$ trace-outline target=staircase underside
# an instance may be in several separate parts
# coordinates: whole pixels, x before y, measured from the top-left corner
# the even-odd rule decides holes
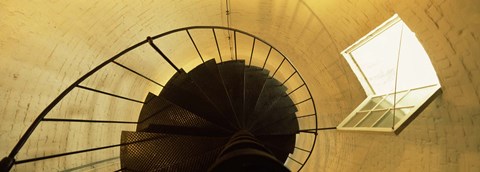
[[[232,152],[245,149],[241,146],[231,151],[233,135],[243,132],[252,137],[251,141],[259,144],[259,154],[265,154],[271,156],[274,162],[283,164],[295,147],[295,139],[299,129],[298,121],[295,115],[296,109],[293,102],[285,93],[287,88],[280,82],[268,76],[269,71],[253,66],[246,66],[244,61],[228,61],[218,64],[213,60],[209,60],[187,73],[181,70],[170,79],[158,96],[151,93],[147,96],[139,118],[136,132],[122,132],[121,143],[132,143],[121,147],[121,165],[123,171],[206,171],[214,164],[226,156],[224,151]],[[244,140],[240,145],[250,145],[249,141]]]

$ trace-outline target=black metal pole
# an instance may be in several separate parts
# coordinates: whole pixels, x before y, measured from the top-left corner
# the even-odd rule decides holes
[[[289,155],[288,158],[301,165],[305,165],[303,164],[297,160],[293,158],[292,159]]]
[[[303,84],[293,90],[284,96],[288,96],[302,87],[306,85],[304,82]]]
[[[307,129],[299,130],[299,132],[315,132],[316,134],[316,131],[325,130],[335,130],[338,128],[334,127],[325,127],[327,128],[323,128],[311,129]]]
[[[308,98],[304,100],[294,104],[293,106],[295,106],[305,102],[312,99],[313,98]]]
[[[235,56],[235,60],[238,60],[237,53],[237,42],[236,35],[236,31],[234,31],[234,44]]]
[[[195,48],[198,54],[202,61],[203,64],[205,62],[200,52],[199,51],[198,46],[197,48],[196,44],[193,39],[191,35],[192,34],[190,34],[188,29],[186,29],[186,31]]]
[[[254,51],[256,39],[255,37],[253,40],[253,45],[252,46],[250,58],[248,66],[249,68],[251,65],[252,59]]]
[[[310,114],[306,115],[299,116],[296,118],[302,118],[311,116],[315,116],[317,114]]]
[[[223,62],[222,57],[219,46],[216,35],[215,30],[213,27],[212,30],[214,37],[217,49],[219,56],[221,62]]]
[[[10,157],[4,157],[0,162],[0,171],[3,172],[7,172],[12,168],[15,163],[15,159]]]
[[[309,151],[308,150],[297,147],[295,147],[296,149],[306,152],[311,152]]]
[[[264,69],[270,55],[271,51],[273,47],[271,45],[270,48],[265,60],[263,66],[262,67],[262,71]]]
[[[110,93],[102,91],[87,87],[79,85],[76,87],[91,91],[107,95],[122,99],[131,101],[139,103],[142,103],[143,105],[144,102],[137,100],[125,97]]]
[[[50,118],[44,118],[43,121],[58,122],[78,122],[95,123],[111,123],[128,124],[137,124],[137,122],[123,121],[115,121],[97,120],[91,120],[73,119],[68,119]]]
[[[141,140],[133,142],[130,142],[118,144],[106,146],[94,148],[81,150],[77,151],[68,152],[64,153],[56,154],[40,157],[16,161],[15,164],[21,164],[36,161],[53,158],[65,156],[82,153],[88,152],[105,149],[115,147],[128,145],[132,144],[137,143],[154,140],[161,138],[162,137],[155,137],[149,139]]]
[[[173,67],[177,72],[180,72],[179,68],[176,68],[178,67],[174,65],[172,61],[170,61],[170,60],[157,46],[153,43],[153,39],[151,37],[147,37],[147,39],[149,43],[152,47],[154,49]]]
[[[278,71],[280,69],[286,58],[283,58],[281,62],[273,74],[272,74],[271,78],[273,78]]]
[[[292,77],[294,77],[292,76],[298,72],[296,71],[290,75],[281,85],[283,85]]]
[[[115,61],[111,62],[133,73],[144,78],[145,79],[146,79],[162,87],[163,87],[165,86],[155,81],[154,80],[147,77],[137,72],[132,69],[125,66]]]

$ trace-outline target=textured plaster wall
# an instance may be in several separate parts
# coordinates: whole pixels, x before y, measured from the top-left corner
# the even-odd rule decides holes
[[[237,1],[231,0],[230,20],[231,26],[254,34],[268,41],[289,57],[308,83],[316,102],[320,127],[334,127],[356,107],[365,97],[363,90],[340,52],[388,18],[396,12],[417,35],[430,57],[441,82],[443,93],[398,136],[371,133],[328,131],[320,131],[316,148],[303,171],[479,171],[480,153],[480,45],[479,34],[480,2],[475,0],[439,0],[431,1],[397,0],[385,1],[367,0],[349,1],[345,0],[303,1],[278,0],[268,1],[259,0]],[[150,36],[176,28],[194,25],[227,25],[225,0],[192,1],[156,1],[148,2],[112,1],[86,2],[36,1],[0,1],[0,70],[0,156],[6,156],[21,135],[41,111],[70,84],[97,65],[122,50]],[[104,124],[79,124],[45,123],[40,126],[16,159],[24,159],[90,147],[118,143],[120,130],[134,130],[133,126]],[[67,97],[48,117],[66,117],[105,120],[135,120],[140,105],[93,94],[79,89]],[[104,151],[16,166],[15,171],[56,171],[67,169],[110,171],[118,169],[118,149],[109,149]],[[148,91],[158,92],[160,88],[115,66],[111,66],[86,81],[85,85],[142,100]],[[136,50],[119,61],[129,65],[163,84],[173,72],[158,56],[153,50],[147,47]],[[191,45],[184,35],[177,35],[157,43],[175,62],[183,64],[199,62],[195,52],[174,51]],[[228,34],[220,33],[223,53],[228,56]],[[215,57],[214,47],[203,47],[206,56]],[[248,40],[238,45],[249,47]],[[201,38],[202,32],[191,33]]]

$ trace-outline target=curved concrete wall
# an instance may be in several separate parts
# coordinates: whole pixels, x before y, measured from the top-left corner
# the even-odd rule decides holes
[[[288,56],[299,69],[312,90],[319,114],[320,127],[334,127],[356,107],[365,97],[363,90],[340,52],[388,18],[396,12],[417,35],[430,57],[442,84],[443,93],[398,136],[356,132],[320,131],[315,151],[303,171],[478,171],[480,158],[480,53],[479,31],[480,3],[475,0],[376,1],[372,0],[346,1],[283,0],[267,1],[258,0],[240,1],[231,0],[229,21],[231,27],[243,30],[263,38]],[[39,113],[62,91],[81,76],[105,60],[146,37],[184,26],[205,25],[227,26],[226,7],[224,0],[191,0],[187,1],[159,1],[147,2],[113,1],[85,2],[55,1],[8,1],[0,2],[0,82],[0,156],[6,156],[15,143]],[[45,123],[40,126],[19,154],[16,159],[29,158],[90,147],[117,143],[120,135],[111,131],[134,130],[130,125]],[[48,116],[92,119],[135,120],[139,105],[95,95],[84,91],[74,92]],[[83,170],[94,168],[104,171],[119,169],[117,148],[100,152],[53,159],[42,162],[15,166],[15,171],[54,171],[66,169]],[[86,81],[86,85],[142,100],[146,94],[145,90],[156,92],[162,89],[112,65]],[[136,50],[120,61],[163,83],[174,71],[165,64],[155,52],[147,47]],[[171,37],[158,45],[177,63],[188,64],[199,60],[196,52],[174,51],[191,45],[185,34]],[[228,57],[228,34],[223,32],[220,36],[222,48]],[[201,48],[205,55],[215,57],[215,48],[206,46]],[[193,33],[202,42],[201,33]],[[248,47],[249,43],[245,41],[238,45]]]

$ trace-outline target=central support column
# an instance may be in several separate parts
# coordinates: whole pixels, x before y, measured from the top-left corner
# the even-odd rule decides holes
[[[279,161],[272,155],[271,151],[266,148],[261,144],[258,141],[251,133],[245,130],[240,130],[231,137],[229,141],[224,148],[217,158],[216,162],[210,167],[209,172],[222,172],[226,171],[235,172],[242,172],[246,171],[253,172],[288,172],[289,170]]]

